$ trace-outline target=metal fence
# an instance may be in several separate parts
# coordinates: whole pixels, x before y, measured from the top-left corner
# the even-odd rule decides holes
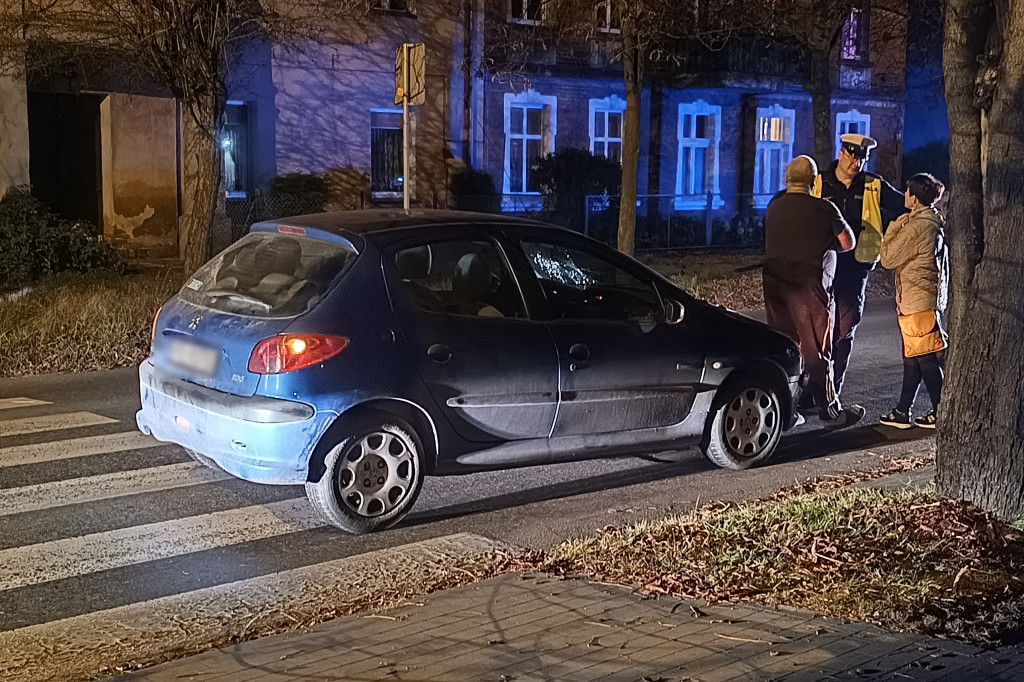
[[[319,194],[269,194],[257,191],[244,198],[226,198],[225,207],[230,223],[230,237],[232,242],[244,236],[248,231],[250,226],[256,222],[289,216],[321,212],[325,210],[325,197]]]
[[[720,198],[710,195],[699,197],[668,195],[642,195],[637,198],[635,237],[636,251],[724,248],[755,248],[764,246],[764,208],[759,208],[754,195],[736,195]],[[615,244],[619,222],[620,198],[616,196],[592,195],[586,197],[581,231],[591,237],[611,244]]]

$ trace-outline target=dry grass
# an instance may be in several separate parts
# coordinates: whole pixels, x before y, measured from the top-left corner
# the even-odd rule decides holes
[[[927,492],[881,491],[868,488],[848,488],[807,493],[736,505],[716,504],[665,521],[602,529],[596,536],[560,545],[539,567],[561,573],[585,573],[599,580],[632,586],[643,593],[713,601],[749,600],[801,608],[832,616],[877,622],[887,626],[980,641],[992,641],[1021,626],[1021,598],[1024,594],[1024,533],[963,502],[938,498]]]
[[[153,271],[122,276],[66,275],[48,279],[21,295],[9,295],[0,299],[0,377],[108,369],[139,364],[148,354],[151,325],[155,311],[181,287],[181,271]]]

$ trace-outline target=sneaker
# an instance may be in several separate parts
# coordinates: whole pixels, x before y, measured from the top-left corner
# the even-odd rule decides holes
[[[857,404],[849,404],[849,406],[845,407],[838,417],[831,419],[824,417],[821,418],[822,425],[827,429],[844,429],[849,426],[852,426],[864,418],[864,409]]]
[[[930,429],[936,429],[937,419],[935,410],[933,410],[922,417],[915,418],[913,423],[920,427]]]
[[[805,390],[800,396],[797,403],[797,411],[803,413],[812,412],[816,410],[815,402],[813,394],[809,390]]]
[[[826,429],[839,429],[848,427],[860,421],[865,416],[865,408],[859,405],[852,405],[844,407],[838,416],[832,419],[824,418],[821,421]]]
[[[897,409],[893,409],[890,413],[882,416],[879,420],[880,424],[900,429],[907,429],[912,428],[914,422],[911,421],[911,416],[909,412],[903,412]]]

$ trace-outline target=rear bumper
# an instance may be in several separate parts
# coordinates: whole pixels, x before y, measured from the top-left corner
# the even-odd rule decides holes
[[[207,456],[228,473],[247,481],[268,484],[300,484],[306,482],[309,458],[318,441],[335,417],[334,413],[323,413],[304,403],[260,396],[237,396],[203,387],[168,376],[157,369],[147,360],[139,368],[142,409],[136,415],[139,429],[161,441],[173,443]]]

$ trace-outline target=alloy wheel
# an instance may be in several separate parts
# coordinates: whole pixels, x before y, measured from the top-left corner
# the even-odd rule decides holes
[[[339,462],[335,483],[336,497],[355,513],[368,518],[378,517],[389,513],[402,503],[413,489],[416,478],[417,459],[413,450],[402,438],[385,431],[376,431],[362,437],[351,445]]]
[[[778,403],[770,394],[759,388],[747,388],[737,395],[729,404],[722,424],[724,441],[731,452],[740,458],[753,458],[762,453],[773,441],[776,434],[781,428],[781,417]]]

